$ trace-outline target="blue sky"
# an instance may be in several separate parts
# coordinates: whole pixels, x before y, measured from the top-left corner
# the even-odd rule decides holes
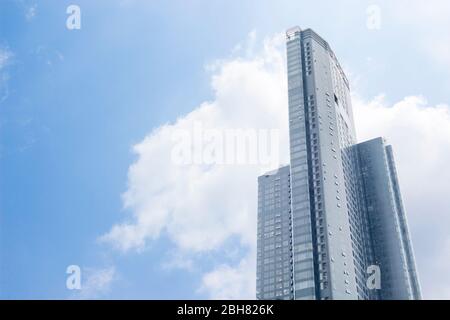
[[[224,106],[223,96],[245,94],[235,85],[242,78],[231,76],[248,69],[269,77],[258,85],[276,83],[280,73],[270,71],[266,65],[253,69],[252,61],[270,54],[263,47],[263,39],[271,39],[293,25],[312,28],[328,40],[349,75],[358,103],[372,109],[385,108],[387,118],[379,119],[378,136],[386,133],[396,141],[403,133],[384,125],[393,115],[388,110],[417,110],[417,125],[424,125],[417,138],[429,137],[427,131],[437,117],[445,120],[449,113],[450,59],[450,27],[447,21],[450,7],[445,1],[430,1],[425,5],[419,1],[191,1],[39,1],[4,0],[0,4],[0,298],[135,298],[140,299],[242,297],[238,292],[249,290],[250,283],[231,289],[216,279],[222,276],[239,281],[239,268],[249,269],[252,246],[244,233],[248,231],[225,220],[226,232],[219,238],[209,237],[199,238],[197,242],[184,242],[181,214],[171,213],[154,229],[147,226],[136,244],[121,244],[121,234],[109,237],[113,226],[127,223],[139,226],[136,217],[153,217],[147,210],[159,200],[155,194],[149,195],[155,202],[142,204],[133,200],[134,191],[158,186],[142,184],[129,167],[158,167],[159,163],[152,151],[158,137],[151,131],[166,124],[172,124],[201,108],[202,102]],[[410,220],[420,273],[428,274],[437,271],[425,261],[439,256],[429,256],[437,242],[450,243],[449,232],[434,224],[441,216],[423,218],[421,204],[416,204],[414,179],[406,172],[403,185],[411,199],[404,201],[412,212]],[[66,267],[73,264],[80,265],[86,290],[81,295],[66,288]],[[439,280],[425,274],[427,296],[432,297],[450,297],[450,279]],[[66,7],[75,3],[81,7],[81,30],[66,29]],[[380,9],[380,28],[374,30],[367,27],[369,4]],[[450,210],[450,202],[440,201],[430,211],[444,213]],[[449,156],[448,152],[422,162],[432,166]],[[450,146],[444,128],[436,150]],[[202,205],[188,202],[187,212],[198,212]],[[438,187],[445,188],[445,176],[436,178]],[[431,231],[436,232],[436,242],[425,238]],[[177,212],[178,207],[163,207],[159,210]],[[402,127],[407,134],[415,118]],[[423,112],[442,110],[441,117]],[[143,177],[159,179],[151,171]],[[209,121],[205,111],[200,111],[202,120]],[[124,193],[128,192],[131,198],[127,207]],[[424,100],[404,100],[410,96],[420,97]],[[406,151],[400,151],[400,159],[407,159]],[[207,198],[220,200],[216,192]],[[136,153],[132,151],[135,145],[142,146]],[[444,282],[443,288],[433,286]]]

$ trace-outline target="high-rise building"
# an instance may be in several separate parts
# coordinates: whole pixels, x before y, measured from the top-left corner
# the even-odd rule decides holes
[[[275,171],[269,172],[258,178],[258,225],[257,229],[258,237],[258,255],[257,274],[257,285],[258,299],[293,299],[292,282],[292,227],[290,197],[290,170],[289,166],[284,166]]]
[[[366,212],[369,222],[372,247],[372,262],[380,267],[381,275],[381,289],[379,293],[379,299],[420,299],[421,295],[410,238],[407,225],[406,217],[401,197],[393,155],[392,147],[386,144],[383,138],[376,138],[357,145],[360,167],[360,174],[364,192]]]
[[[420,291],[411,244],[397,179],[391,147],[380,138],[357,144],[350,95],[349,83],[333,52],[327,42],[310,29],[304,30],[296,27],[286,31],[287,50],[290,151],[290,165],[268,173],[258,178],[257,299],[420,299]],[[375,286],[367,286],[368,276],[374,276],[370,279]]]

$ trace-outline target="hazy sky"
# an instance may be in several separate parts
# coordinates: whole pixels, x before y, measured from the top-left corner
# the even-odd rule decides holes
[[[358,137],[362,140],[383,135],[393,144],[421,282],[425,298],[450,298],[450,195],[448,190],[450,150],[450,1],[355,1],[163,1],[111,0],[50,1],[4,0],[0,2],[0,298],[254,298],[255,282],[256,183],[262,167],[254,165],[176,166],[170,160],[173,133],[199,123],[209,128],[280,129],[280,162],[287,162],[287,99],[283,31],[294,25],[312,28],[329,42],[350,79]],[[82,290],[66,289],[66,267],[77,264],[82,269]],[[72,4],[81,7],[81,30],[70,30],[66,27],[67,7]]]

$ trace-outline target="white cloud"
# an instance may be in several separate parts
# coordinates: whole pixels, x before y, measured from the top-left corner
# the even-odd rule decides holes
[[[8,64],[12,56],[12,54],[8,48],[0,48],[0,71]]]
[[[178,269],[179,270],[192,271],[195,269],[194,264],[194,259],[191,257],[187,256],[183,253],[178,251],[172,251],[167,253],[167,255],[164,262],[162,264],[163,269],[168,270]]]
[[[212,271],[205,274],[202,280],[202,284],[199,290],[201,292],[205,292],[212,299],[255,299],[256,295],[255,285],[256,286],[255,270],[256,266],[255,255],[251,254],[240,262],[237,266],[233,267],[226,265],[221,265]]]
[[[273,43],[268,41],[266,49],[262,55],[253,60],[234,60],[221,62],[217,73],[213,75],[212,83],[216,98],[211,102],[206,102],[184,117],[178,119],[175,124],[165,125],[155,130],[133,148],[138,157],[137,161],[130,167],[128,178],[128,190],[123,196],[125,207],[132,210],[133,214],[131,221],[116,225],[103,238],[123,250],[143,247],[146,240],[158,237],[161,231],[166,231],[175,243],[181,248],[198,251],[215,249],[232,235],[237,235],[246,245],[254,241],[254,201],[256,194],[255,183],[260,167],[252,165],[222,165],[204,166],[200,165],[184,166],[174,164],[171,160],[171,152],[174,145],[171,137],[175,131],[181,129],[190,130],[195,122],[202,123],[204,127],[215,128],[281,128],[287,118],[286,103],[282,55],[272,56],[274,50]],[[236,184],[251,192],[246,198],[241,196],[241,188],[237,189]],[[260,88],[273,88],[262,92]]]
[[[28,21],[30,21],[36,16],[37,12],[37,7],[36,3],[25,8],[25,16]]]
[[[166,124],[154,130],[143,140],[133,147],[138,159],[129,167],[127,191],[123,195],[124,207],[132,213],[125,221],[115,225],[100,239],[123,251],[144,249],[148,241],[156,240],[163,232],[175,243],[177,254],[169,266],[176,266],[181,262],[183,268],[190,269],[196,261],[186,260],[188,264],[182,263],[185,257],[212,251],[224,250],[224,244],[231,239],[237,239],[244,254],[239,263],[218,265],[204,274],[199,291],[211,298],[254,298],[257,183],[256,177],[261,173],[261,167],[253,165],[203,165],[181,166],[172,164],[170,156],[173,145],[172,134],[179,129],[190,130],[196,121],[209,128],[280,128],[282,133],[280,146],[282,163],[287,161],[287,100],[283,37],[279,36],[266,41],[264,49],[253,57],[242,58],[236,57],[213,64],[212,86],[214,90],[214,101],[204,103],[172,124]],[[448,232],[450,203],[447,190],[450,179],[450,171],[445,169],[450,161],[450,113],[448,105],[429,106],[423,97],[408,97],[390,106],[381,96],[367,102],[355,96],[354,109],[357,129],[360,140],[384,135],[394,147],[403,195],[412,233],[425,298],[450,297],[450,277],[441,270],[450,269],[449,263],[443,258],[442,243],[450,243],[450,237]]]
[[[116,277],[116,272],[115,267],[112,266],[107,268],[101,269],[90,269],[88,268],[83,270],[82,277],[81,289],[75,293],[72,297],[74,299],[99,299],[104,295],[108,293],[111,284]]]
[[[132,216],[124,222],[115,225],[100,239],[123,251],[144,248],[147,241],[157,239],[164,231],[183,254],[195,253],[219,250],[228,241],[236,239],[243,250],[244,259],[238,267],[239,271],[247,265],[251,280],[255,278],[255,267],[249,267],[249,261],[254,261],[254,254],[256,238],[256,220],[257,178],[262,169],[260,165],[176,165],[171,160],[171,152],[173,147],[172,134],[178,130],[190,130],[195,123],[201,123],[204,127],[221,129],[234,128],[267,129],[276,128],[280,129],[280,149],[284,151],[280,158],[283,162],[287,161],[287,106],[284,54],[282,49],[283,39],[282,35],[265,41],[263,50],[251,59],[238,58],[219,61],[213,65],[212,85],[215,97],[213,101],[204,103],[185,116],[179,118],[175,123],[162,126],[154,130],[143,140],[134,146],[133,151],[139,156],[129,169],[128,178],[128,188],[123,197],[124,207],[132,212]],[[212,283],[215,274],[221,270],[227,271],[225,276],[236,276],[231,267],[221,267],[216,273],[206,276],[204,286],[222,294],[230,291],[220,289]],[[251,286],[244,286],[247,291],[240,291],[240,296],[251,298],[254,294],[254,282]],[[230,283],[224,278],[222,285]],[[255,37],[253,32],[249,38]]]
[[[386,7],[391,9],[392,17],[398,23],[404,26],[412,35],[412,39],[420,45],[422,51],[439,64],[446,67],[450,67],[450,31],[450,21],[448,18],[450,14],[450,2],[446,0],[433,0],[429,1],[413,0],[401,0],[397,1],[390,1],[386,3]]]
[[[29,22],[34,19],[37,14],[37,10],[38,6],[37,3],[32,3],[32,1],[28,0],[15,0],[15,2],[19,9],[23,11],[24,16],[27,21]]]
[[[0,47],[0,103],[1,103],[6,100],[9,94],[9,90],[8,85],[9,75],[7,71],[5,70],[6,68],[11,62],[13,55],[11,51],[6,47]]]
[[[426,270],[426,271],[431,273],[429,274],[422,275],[422,279],[429,280],[422,286],[426,294],[429,299],[450,299],[450,278],[449,273],[450,267],[450,263],[449,259],[450,255],[450,241],[449,237],[444,241],[439,243],[435,242],[439,247],[434,249],[434,254],[433,254],[435,258],[432,262],[431,267]],[[445,223],[448,225],[448,222]],[[439,252],[439,254],[435,253]]]

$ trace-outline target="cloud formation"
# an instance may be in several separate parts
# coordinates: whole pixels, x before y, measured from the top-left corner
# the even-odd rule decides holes
[[[256,285],[254,253],[250,253],[247,257],[243,259],[235,266],[231,266],[226,264],[220,265],[213,270],[207,273],[203,276],[202,283],[199,291],[206,294],[211,299],[220,299],[224,300],[233,299],[255,299],[256,295],[255,285]]]
[[[275,49],[280,40],[266,40],[262,54],[251,60],[235,59],[217,62],[214,67],[215,71],[212,77],[212,85],[216,98],[210,102],[205,102],[189,114],[180,118],[173,124],[168,124],[155,129],[142,141],[132,148],[137,155],[137,161],[129,168],[128,179],[128,188],[123,196],[124,206],[132,212],[132,217],[125,222],[117,224],[101,239],[124,251],[143,248],[147,240],[156,239],[162,232],[166,232],[172,241],[182,250],[205,251],[217,249],[230,237],[235,236],[245,245],[252,245],[255,238],[255,207],[256,191],[255,180],[261,170],[261,166],[250,164],[208,164],[180,165],[173,162],[174,137],[179,132],[191,132],[196,125],[200,124],[205,128],[224,130],[236,128],[253,130],[278,129],[283,132],[281,139],[285,151],[287,140],[287,128],[284,129],[287,118],[284,65],[282,55],[279,49]]]
[[[10,64],[13,56],[12,52],[6,47],[0,47],[0,103],[1,103],[5,100],[6,100],[9,94],[8,84],[9,76],[8,72],[6,71],[6,67]]]
[[[450,14],[450,2],[445,0],[433,0],[428,2],[417,0],[401,0],[399,1],[389,1],[384,4],[390,11],[394,19],[406,28],[414,35],[414,39],[419,43],[422,51],[428,55],[432,60],[445,67],[450,67],[450,31],[450,21],[448,18]]]
[[[201,253],[225,251],[226,244],[230,242],[237,243],[237,254],[242,260],[235,265],[220,265],[205,275],[200,291],[211,298],[224,297],[254,297],[255,285],[256,207],[257,192],[256,179],[263,171],[278,167],[278,162],[268,167],[257,163],[237,164],[206,164],[180,165],[173,162],[174,134],[181,132],[192,132],[195,125],[200,124],[205,128],[225,132],[230,129],[249,130],[277,130],[279,139],[276,144],[282,152],[277,158],[283,163],[287,162],[287,106],[285,67],[283,47],[283,35],[264,40],[263,48],[250,58],[233,57],[210,64],[207,69],[212,73],[211,83],[215,99],[203,103],[188,114],[179,118],[174,124],[167,124],[155,129],[132,148],[138,159],[129,167],[127,191],[123,195],[124,208],[131,213],[124,221],[113,226],[109,232],[101,237],[101,241],[109,243],[121,251],[142,250],[148,241],[155,240],[164,232],[173,242],[177,256],[197,255]],[[250,48],[234,49],[234,54],[248,54]],[[250,37],[251,44],[255,36],[253,32]],[[180,265],[176,260],[171,265]]]
[[[27,21],[31,21],[36,15],[37,11],[37,6],[38,5],[34,4],[29,6],[25,9],[25,16]]]
[[[26,21],[31,22],[36,16],[37,14],[38,4],[27,0],[15,0],[16,5],[22,10]]]
[[[7,65],[12,55],[8,48],[0,48],[0,71]]]

